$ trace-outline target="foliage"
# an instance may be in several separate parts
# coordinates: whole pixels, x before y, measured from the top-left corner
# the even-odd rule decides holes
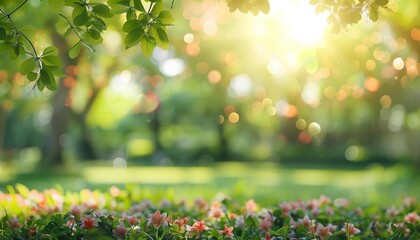
[[[169,41],[165,27],[172,25],[174,21],[172,14],[165,6],[162,0],[109,0],[105,3],[104,1],[72,0],[59,1],[55,0],[49,0],[50,7],[58,12],[58,16],[62,17],[67,23],[67,29],[64,34],[66,37],[72,33],[76,35],[78,39],[68,53],[71,58],[76,58],[79,54],[82,46],[94,52],[95,46],[103,42],[102,34],[107,28],[106,18],[118,19],[123,14],[126,20],[122,26],[122,30],[126,33],[124,41],[126,48],[130,48],[139,44],[144,55],[149,58],[156,46],[165,49],[169,49]],[[42,54],[38,53],[31,39],[14,20],[14,14],[22,9],[29,0],[25,0],[11,11],[4,10],[6,1],[0,1],[0,11],[1,15],[0,24],[0,52],[8,52],[10,60],[15,60],[19,57],[26,59],[20,61],[20,72],[25,75],[29,81],[34,81],[39,90],[46,88],[56,90],[55,78],[64,75],[60,70],[63,66],[57,55],[58,53],[54,47],[47,47]],[[329,20],[333,27],[333,32],[338,32],[349,24],[353,24],[359,22],[363,15],[368,15],[373,22],[378,20],[378,12],[380,8],[388,9],[389,0],[332,1],[326,0],[312,0],[311,3],[317,5],[317,12],[329,11],[330,15]],[[268,13],[270,9],[269,0],[226,0],[231,12],[238,9],[243,12],[251,12],[255,15],[261,12]],[[71,9],[71,17],[67,17],[64,13],[67,7]]]
[[[376,22],[378,19],[380,10],[385,9],[383,10],[392,11],[388,6],[389,4],[389,0],[342,0],[338,1],[332,0],[310,0],[310,4],[316,5],[316,10],[318,14],[325,11],[329,13],[328,21],[332,26],[332,31],[338,33],[348,25],[357,23],[361,20],[364,15],[368,17],[371,21]]]
[[[226,197],[209,200],[198,198],[191,204],[184,200],[170,200],[162,199],[158,202],[152,202],[141,195],[138,186],[130,186],[125,191],[112,186],[108,192],[83,190],[79,193],[64,192],[59,189],[51,189],[40,192],[28,189],[19,183],[15,188],[8,186],[9,193],[0,193],[0,201],[2,208],[2,217],[0,223],[0,239],[145,239],[290,239],[294,238],[331,239],[418,239],[420,228],[420,218],[418,214],[420,207],[414,198],[406,198],[399,207],[380,208],[375,206],[361,207],[351,205],[348,199],[341,198],[333,200],[325,196],[307,201],[282,201],[276,206],[260,206],[251,199],[245,202],[236,201]]]

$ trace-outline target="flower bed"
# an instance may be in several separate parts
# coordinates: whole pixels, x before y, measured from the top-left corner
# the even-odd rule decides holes
[[[333,200],[325,196],[310,200],[282,201],[276,206],[261,206],[252,199],[242,202],[223,197],[208,201],[199,198],[189,203],[185,200],[162,200],[155,202],[142,198],[141,194],[134,188],[123,190],[113,187],[106,192],[83,190],[79,193],[65,192],[53,188],[42,192],[27,189],[25,186],[17,184],[15,188],[8,186],[8,193],[0,193],[0,239],[259,239],[419,239],[420,226],[419,207],[415,198],[406,198],[397,206],[386,208],[372,206],[363,208],[352,206],[349,200],[342,198]]]

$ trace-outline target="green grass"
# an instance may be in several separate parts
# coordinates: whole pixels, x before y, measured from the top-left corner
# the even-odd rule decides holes
[[[155,166],[134,166],[124,169],[117,169],[112,167],[112,163],[88,164],[78,164],[66,170],[40,171],[29,173],[18,173],[4,165],[0,171],[0,189],[5,190],[6,186],[21,183],[28,187],[41,190],[54,187],[58,184],[66,190],[77,191],[86,188],[105,190],[112,186],[117,186],[123,188],[128,184],[139,184],[146,194],[158,198],[168,197],[193,199],[198,197],[211,198],[218,194],[224,194],[236,199],[247,199],[252,198],[257,201],[269,204],[275,204],[284,200],[317,198],[322,194],[335,198],[344,197],[363,204],[379,203],[384,204],[392,204],[399,198],[406,196],[420,197],[420,189],[417,185],[420,181],[420,177],[406,167],[402,166],[385,167],[378,165],[374,165],[364,168],[306,168],[263,163],[248,163],[227,162],[208,166],[176,167],[172,166],[165,167]]]

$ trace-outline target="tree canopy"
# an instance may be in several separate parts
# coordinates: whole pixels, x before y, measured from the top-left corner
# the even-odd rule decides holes
[[[48,0],[50,8],[55,12],[57,21],[62,21],[60,28],[65,29],[62,34],[65,38],[72,34],[77,37],[68,53],[71,58],[76,58],[80,52],[81,48],[85,48],[91,51],[95,51],[95,46],[103,42],[103,33],[107,28],[107,19],[118,19],[125,18],[120,27],[124,34],[124,43],[126,48],[130,48],[140,44],[141,50],[146,57],[150,57],[156,46],[166,50],[170,46],[166,28],[174,23],[174,17],[170,10],[176,2],[172,0],[170,7],[165,5],[164,0],[116,0],[100,1],[78,0]],[[40,50],[35,47],[31,35],[25,32],[24,28],[15,22],[14,17],[19,12],[24,12],[26,7],[31,7],[28,0],[13,1],[1,0],[0,5],[0,52],[7,52],[11,60],[19,59],[19,70],[30,82],[34,82],[40,91],[46,88],[53,90],[57,90],[56,77],[64,76],[62,70],[63,65],[58,55],[58,49],[53,45]],[[316,13],[329,12],[328,20],[332,27],[332,31],[338,33],[348,25],[358,23],[366,15],[371,21],[377,21],[380,10],[391,10],[388,6],[390,0],[343,0],[339,1],[329,0],[310,0],[311,4],[316,5]],[[238,10],[245,13],[250,12],[256,15],[261,12],[267,14],[270,10],[269,0],[225,0],[231,12]]]

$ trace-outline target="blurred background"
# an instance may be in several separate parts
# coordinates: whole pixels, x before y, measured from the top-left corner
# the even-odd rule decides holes
[[[325,194],[386,201],[381,194],[420,196],[415,187],[419,180],[420,157],[420,2],[416,0],[392,1],[392,13],[382,11],[379,22],[363,20],[338,34],[332,34],[325,15],[316,13],[308,1],[271,1],[271,13],[255,16],[238,12],[230,13],[224,1],[200,0],[178,0],[171,11],[177,21],[169,30],[170,50],[155,49],[151,59],[145,59],[139,47],[124,49],[123,34],[120,30],[123,21],[109,21],[103,44],[93,53],[84,50],[76,60],[62,55],[67,77],[60,79],[57,92],[37,92],[18,71],[18,65],[5,55],[0,58],[0,188],[18,182],[37,188],[49,188],[56,182],[69,189],[138,183],[165,191],[169,185],[179,193],[209,194],[208,187],[250,197],[301,197]],[[56,44],[65,53],[78,41],[73,37],[63,38],[57,14],[51,11],[44,1],[29,1],[30,6],[17,13],[14,20],[31,31],[36,47]]]

